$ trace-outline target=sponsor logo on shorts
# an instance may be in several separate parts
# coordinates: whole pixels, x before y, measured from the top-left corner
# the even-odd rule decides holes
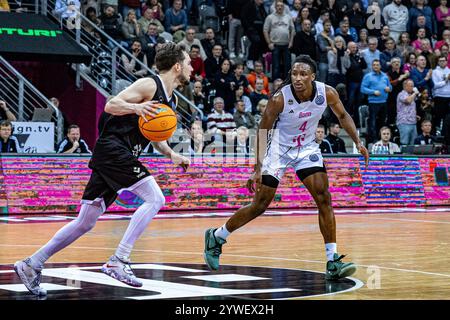
[[[319,156],[316,154],[311,154],[309,157],[310,161],[315,162],[319,161]]]
[[[325,101],[325,99],[323,95],[318,95],[315,100],[315,103],[318,105],[322,105]]]

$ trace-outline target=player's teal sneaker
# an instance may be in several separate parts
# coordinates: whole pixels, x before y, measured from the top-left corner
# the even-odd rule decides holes
[[[222,245],[227,242],[223,239],[215,237],[214,233],[216,229],[211,228],[205,231],[205,240],[204,259],[206,263],[210,270],[219,270],[219,258],[222,251]]]
[[[346,256],[344,255],[339,256],[336,252],[333,257],[334,259],[333,261],[329,261],[327,262],[325,278],[327,280],[339,280],[339,279],[347,277],[353,274],[356,270],[356,266],[352,262],[346,263],[340,261]]]

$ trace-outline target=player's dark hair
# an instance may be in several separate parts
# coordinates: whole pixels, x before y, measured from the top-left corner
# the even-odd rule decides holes
[[[323,124],[319,124],[318,123],[317,128],[321,128],[324,129],[325,132],[325,126]]]
[[[308,55],[300,55],[295,59],[294,63],[303,63],[307,64],[311,67],[312,71],[312,73],[316,73],[317,69],[317,65],[315,61]]]
[[[191,52],[192,50],[193,49],[198,49],[200,52],[200,47],[198,45],[194,44],[192,45],[191,46]]]
[[[299,55],[297,57],[292,65],[296,63],[304,63],[309,65],[312,71],[312,73],[316,73],[317,67],[317,65],[315,61],[308,55]],[[271,96],[273,96],[280,91],[283,87],[292,83],[291,75],[292,73],[292,67],[289,71],[287,76],[285,80],[281,83],[279,87]]]
[[[173,42],[163,43],[156,53],[155,60],[156,68],[161,72],[168,71],[177,63],[181,63],[185,60],[184,51],[185,49],[183,45],[176,44]]]

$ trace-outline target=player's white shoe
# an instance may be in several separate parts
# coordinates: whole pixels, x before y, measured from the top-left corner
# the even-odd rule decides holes
[[[32,268],[30,261],[30,257],[26,259],[21,261],[17,261],[14,265],[14,269],[17,274],[25,286],[29,291],[35,295],[40,296],[44,296],[48,294],[45,289],[40,287],[41,278],[42,278],[41,270]]]
[[[135,276],[130,266],[130,261],[120,259],[114,255],[110,257],[107,263],[102,266],[102,272],[113,278],[126,284],[135,287],[142,287],[143,283]]]

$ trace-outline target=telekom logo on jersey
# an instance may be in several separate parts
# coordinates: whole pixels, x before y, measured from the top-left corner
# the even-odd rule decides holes
[[[299,118],[310,117],[312,113],[310,112],[300,112],[299,114]]]

